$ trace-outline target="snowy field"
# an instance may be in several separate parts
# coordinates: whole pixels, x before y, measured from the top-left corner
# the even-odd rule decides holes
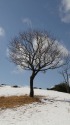
[[[54,91],[38,89],[34,89],[35,95],[45,96],[41,98],[43,103],[36,102],[32,104],[28,104],[24,106],[19,107],[10,109],[0,109],[0,125],[70,125],[70,94],[63,93]],[[23,87],[15,88],[8,86],[2,86],[4,87],[0,87],[0,96],[4,96],[19,95],[17,96],[21,95],[25,95],[25,94],[29,95],[29,88],[27,87]]]

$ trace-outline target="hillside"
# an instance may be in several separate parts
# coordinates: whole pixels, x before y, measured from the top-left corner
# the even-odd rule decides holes
[[[35,93],[36,96],[40,96],[42,98],[40,98],[42,102],[41,103],[39,102],[34,102],[31,104],[26,104],[23,106],[13,108],[9,108],[3,109],[5,108],[0,108],[0,124],[3,125],[12,125],[10,124],[15,125],[70,125],[70,96],[69,94],[55,91],[48,90],[36,89],[35,90],[34,89]],[[17,88],[9,86],[2,86],[4,87],[0,87],[0,97],[5,97],[16,96],[29,95],[29,87],[19,87]]]

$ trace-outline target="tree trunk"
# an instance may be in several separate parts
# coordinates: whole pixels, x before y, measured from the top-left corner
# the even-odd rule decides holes
[[[69,83],[67,83],[67,93],[70,93]]]
[[[30,97],[34,97],[34,93],[33,86],[33,81],[35,77],[39,71],[39,69],[37,72],[33,71],[31,76],[30,79]]]
[[[34,77],[32,75],[30,78],[30,97],[34,97],[33,83]]]

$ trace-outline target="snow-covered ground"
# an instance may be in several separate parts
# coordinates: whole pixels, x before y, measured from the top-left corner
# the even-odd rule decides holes
[[[70,125],[70,94],[63,93],[54,91],[46,90],[35,89],[35,91],[34,89],[35,95],[41,95],[45,97],[42,97],[42,99],[43,103],[40,103],[36,102],[32,104],[28,104],[24,106],[19,107],[10,109],[0,109],[0,125]],[[19,95],[17,96],[22,95],[29,94],[29,87],[25,87],[15,88],[8,86],[2,86],[4,87],[0,87],[0,96],[4,96]]]

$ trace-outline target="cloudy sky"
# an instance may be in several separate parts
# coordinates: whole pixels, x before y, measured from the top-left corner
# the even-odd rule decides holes
[[[18,35],[19,32],[24,31],[28,29],[40,29],[47,30],[53,36],[64,46],[69,50],[70,50],[70,0],[0,0],[0,84],[8,84],[15,85],[13,84],[22,85],[29,85],[29,78],[31,73],[29,72],[23,71],[18,67],[16,67],[16,65],[10,62],[8,58],[8,47],[9,41],[13,38]],[[48,71],[47,70],[46,74],[40,73],[36,77],[34,81],[34,86],[42,87],[45,88],[50,87],[63,81],[62,77],[59,75],[58,70],[52,70]]]

